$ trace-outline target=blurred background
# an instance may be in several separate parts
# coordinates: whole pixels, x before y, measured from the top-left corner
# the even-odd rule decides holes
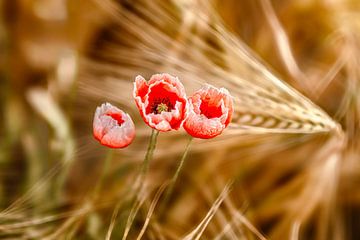
[[[0,239],[104,239],[111,235],[111,239],[345,239],[360,239],[360,140],[360,2],[356,0],[147,0],[3,0],[0,5]],[[142,121],[132,98],[133,80],[138,73],[147,78],[157,72],[166,72],[178,76],[184,83],[188,96],[205,81],[219,87],[226,87],[234,97],[235,109],[233,122],[223,134],[211,140],[195,140],[173,194],[162,209],[164,184],[173,174],[188,140],[183,130],[160,134],[157,147],[143,188],[139,192],[131,188],[145,154],[151,131]],[[137,138],[129,148],[116,151],[98,198],[89,198],[99,178],[108,150],[92,138],[92,122],[95,108],[104,102],[109,102],[128,112],[135,121]],[[139,207],[133,207],[131,196],[137,196]]]

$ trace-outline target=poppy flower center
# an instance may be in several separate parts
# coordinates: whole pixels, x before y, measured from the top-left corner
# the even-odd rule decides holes
[[[151,105],[150,111],[151,113],[160,114],[160,113],[165,111],[166,112],[170,112],[174,107],[172,103],[171,103],[169,98],[157,98],[159,99],[154,99],[154,100]]]
[[[222,116],[222,114],[221,105],[218,106],[214,105],[210,105],[209,102],[203,101],[202,100],[200,107],[201,114],[205,115],[208,119],[215,118]]]
[[[160,113],[164,111],[168,111],[168,106],[166,104],[162,103],[158,105],[156,110],[157,110],[158,113]]]
[[[116,120],[119,126],[120,126],[125,122],[122,118],[121,114],[119,113],[107,113],[106,115],[111,117],[112,119]]]

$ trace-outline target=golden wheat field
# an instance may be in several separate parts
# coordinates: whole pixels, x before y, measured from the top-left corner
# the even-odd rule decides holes
[[[0,239],[44,239],[48,240],[77,239],[221,240],[225,239],[262,240],[360,240],[360,1],[352,0],[1,0],[0,6]],[[220,135],[209,139],[191,138],[183,128],[164,132],[151,129],[135,103],[133,93],[135,77],[141,74],[146,80],[156,73],[166,73],[177,76],[189,97],[206,83],[229,91],[234,106],[231,122]],[[94,111],[106,101],[130,115],[134,123],[136,136],[129,146],[117,149],[106,147],[93,137]],[[160,114],[170,106],[165,104],[155,109]]]

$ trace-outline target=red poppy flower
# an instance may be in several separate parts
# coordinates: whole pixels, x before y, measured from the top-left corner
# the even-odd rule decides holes
[[[105,103],[100,106],[96,110],[93,122],[93,134],[96,139],[102,144],[109,147],[114,148],[123,148],[129,145],[133,140],[135,136],[135,129],[134,124],[130,116],[121,110],[114,106],[109,103]]]
[[[215,137],[222,133],[223,130],[227,127],[231,120],[233,111],[233,100],[231,96],[228,91],[224,88],[219,89],[210,85],[206,85],[192,95],[189,99],[189,107],[190,105],[189,115],[184,124],[185,130],[193,137],[206,139]]]
[[[165,73],[163,74],[154,74],[148,82],[141,76],[137,76],[135,80],[133,93],[137,106],[144,121],[151,127],[162,132],[179,129],[182,125],[187,115],[188,107],[186,94],[183,86],[178,78]]]

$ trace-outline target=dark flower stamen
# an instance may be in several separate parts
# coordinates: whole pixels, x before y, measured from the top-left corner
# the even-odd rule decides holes
[[[158,113],[160,113],[164,111],[168,111],[168,106],[166,104],[162,103],[158,105],[156,110],[157,110]]]
[[[174,107],[172,103],[170,102],[169,98],[159,98],[154,100],[151,106],[151,112],[156,114],[160,114],[162,112],[167,111],[165,112],[170,112]]]

